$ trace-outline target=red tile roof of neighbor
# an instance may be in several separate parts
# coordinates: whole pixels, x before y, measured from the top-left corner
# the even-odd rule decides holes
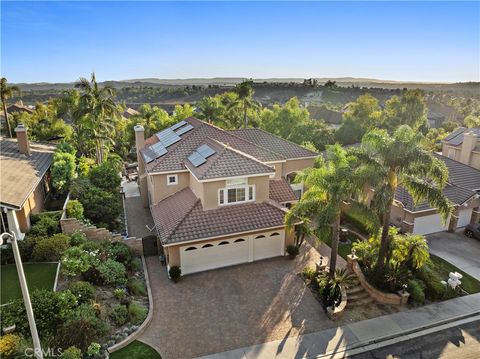
[[[218,209],[204,210],[200,201],[189,188],[186,188],[152,206],[151,211],[162,244],[174,244],[189,241],[205,239],[270,228],[283,226],[286,210],[269,201],[261,203],[249,203],[225,206]]]
[[[193,129],[181,135],[181,140],[168,147],[168,152],[150,163],[146,164],[146,170],[149,172],[165,172],[182,170],[186,170],[185,160],[191,153],[208,139],[214,140],[234,149],[261,162],[269,162],[306,157],[314,157],[318,155],[317,153],[310,151],[298,145],[275,136],[259,129],[251,129],[231,131],[227,131],[195,118],[190,118],[185,121],[192,125]],[[145,141],[146,147],[150,146],[159,141],[156,136],[152,136]],[[143,158],[138,159],[143,161]]]
[[[287,182],[286,179],[283,178],[279,180],[270,180],[269,187],[269,198],[279,203],[289,202],[297,200],[296,196],[291,187]]]

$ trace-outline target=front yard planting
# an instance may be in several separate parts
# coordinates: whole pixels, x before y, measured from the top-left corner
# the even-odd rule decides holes
[[[468,293],[472,294],[480,292],[480,281],[474,278],[449,262],[435,255],[430,254],[430,258],[435,267],[436,273],[442,278],[447,279],[450,272],[457,272],[463,275],[461,287]]]
[[[24,263],[23,267],[29,290],[31,292],[38,289],[43,289],[51,291],[53,290],[58,264],[59,263]],[[18,279],[18,276],[15,264],[2,265],[0,269],[1,275],[1,296],[0,304],[2,305],[11,302],[16,299],[21,299],[22,295]]]
[[[111,359],[128,359],[132,358],[139,359],[161,359],[161,356],[157,352],[157,351],[148,345],[143,343],[139,341],[134,341],[127,346],[109,355]]]

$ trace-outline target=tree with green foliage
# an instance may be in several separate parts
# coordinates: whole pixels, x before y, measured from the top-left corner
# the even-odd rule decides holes
[[[188,103],[186,103],[182,105],[176,105],[174,109],[173,115],[171,117],[171,124],[176,123],[186,119],[193,116],[194,112],[194,111],[193,107]]]
[[[56,191],[60,192],[60,193],[68,191],[69,188],[72,181],[76,176],[76,160],[73,154],[56,150],[53,157],[53,162],[51,168],[52,184]]]
[[[20,93],[20,88],[17,86],[9,86],[6,78],[2,77],[0,81],[0,96],[2,103],[4,114],[6,126],[9,137],[13,137],[11,128],[8,116],[7,105],[7,99],[12,97],[15,93]]]
[[[294,227],[299,220],[310,221],[315,224],[317,231],[321,237],[331,236],[330,278],[333,278],[335,274],[340,230],[340,220],[342,212],[347,209],[344,203],[351,203],[349,210],[363,215],[366,221],[370,221],[373,217],[369,217],[369,211],[362,203],[352,201],[353,196],[361,189],[360,173],[355,170],[357,161],[355,156],[350,155],[339,145],[327,146],[326,161],[320,156],[317,161],[315,168],[309,168],[297,176],[298,180],[303,181],[307,189],[301,199],[291,209],[286,216],[286,223],[289,228]]]
[[[221,121],[221,117],[225,110],[220,101],[220,98],[217,96],[213,97],[207,96],[197,103],[197,117],[202,120],[206,121],[209,123],[217,123]]]
[[[480,116],[476,116],[469,114],[471,115],[466,116],[464,120],[464,123],[467,128],[480,128]]]
[[[416,130],[425,131],[428,127],[428,123],[427,114],[428,110],[425,102],[423,90],[406,90],[400,97],[396,96],[392,96],[390,99],[386,101],[383,113],[383,120],[385,128],[391,133],[393,132],[402,125],[407,125]]]
[[[91,169],[88,175],[91,183],[95,186],[103,190],[114,193],[118,191],[121,181],[118,170],[115,167],[111,162],[107,161]]]
[[[448,171],[444,162],[435,157],[421,147],[423,136],[408,126],[404,124],[391,135],[384,130],[374,130],[368,133],[363,137],[361,147],[349,149],[351,153],[359,158],[361,164],[362,172],[366,174],[365,179],[367,185],[374,190],[372,202],[372,208],[377,212],[382,224],[381,241],[376,271],[378,280],[383,276],[385,265],[388,259],[391,237],[389,233],[391,208],[397,190],[400,186],[406,189],[417,203],[422,200],[426,200],[432,207],[437,209],[445,221],[452,210],[452,205],[441,191],[448,181]]]
[[[248,110],[253,110],[257,111],[260,110],[261,106],[257,101],[253,99],[254,90],[253,87],[253,81],[249,80],[250,81],[244,81],[236,86],[235,91],[238,96],[236,100],[230,105],[229,109],[236,107],[240,107],[243,112],[243,124],[244,128],[248,128]]]

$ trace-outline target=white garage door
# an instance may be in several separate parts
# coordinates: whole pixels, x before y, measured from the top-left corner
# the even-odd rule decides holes
[[[253,240],[253,256],[254,260],[258,260],[268,258],[284,255],[285,248],[284,245],[285,236],[284,231],[277,231],[275,232],[270,232],[255,236]]]
[[[473,209],[471,208],[469,209],[464,209],[459,211],[459,216],[457,224],[457,227],[464,227],[471,223],[470,222],[472,217],[472,213]]]
[[[415,218],[413,232],[415,234],[427,234],[445,231],[448,229],[449,217],[444,225],[440,215],[436,214],[435,215],[431,215],[420,217]]]
[[[187,274],[238,264],[248,262],[248,237],[225,240],[180,247],[180,257],[182,274]]]

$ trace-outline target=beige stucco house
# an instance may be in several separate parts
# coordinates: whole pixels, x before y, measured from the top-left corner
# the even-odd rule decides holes
[[[0,208],[2,213],[1,222],[1,232],[14,231],[18,239],[23,239],[25,234],[30,228],[30,215],[38,213],[44,208],[45,198],[49,188],[49,170],[52,163],[55,145],[28,141],[28,130],[22,125],[18,125],[15,129],[17,139],[0,138]]]
[[[444,231],[454,231],[471,223],[478,223],[480,219],[480,170],[476,169],[472,167],[439,154],[435,154],[436,157],[444,162],[448,168],[449,174],[448,182],[442,191],[454,206],[454,213],[444,222],[435,208],[431,208],[427,202],[423,202],[415,204],[408,191],[401,187],[397,189],[394,202],[391,213],[390,221],[404,232],[410,232],[418,234],[427,234]]]
[[[457,129],[444,139],[442,145],[442,155],[465,164],[480,170],[480,128],[472,128],[470,129],[461,127]]]
[[[287,179],[297,172],[313,165],[318,154],[259,129],[247,129],[227,131],[194,118],[188,118],[147,139],[144,138],[144,129],[140,126],[135,127],[139,172],[140,191],[145,206],[149,206],[154,220],[160,248],[165,256],[168,267],[181,266],[182,275],[231,265],[250,262],[266,258],[285,255],[286,245],[293,243],[294,235],[284,226],[284,219],[290,205],[296,202],[304,188],[300,185],[291,185]]]

